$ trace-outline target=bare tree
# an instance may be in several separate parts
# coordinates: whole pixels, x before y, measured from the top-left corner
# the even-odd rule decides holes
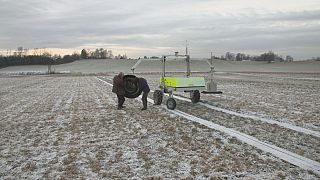
[[[294,60],[292,56],[288,55],[286,57],[286,61],[288,62],[292,62]]]
[[[18,56],[20,56],[21,58],[23,51],[23,47],[18,47]]]
[[[235,55],[233,53],[227,52],[225,56],[227,57],[225,57],[227,61],[228,60],[235,60]]]
[[[86,49],[82,49],[80,56],[82,59],[87,59],[88,57],[88,53]]]

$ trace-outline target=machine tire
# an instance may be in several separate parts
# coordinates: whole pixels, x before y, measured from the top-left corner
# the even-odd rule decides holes
[[[162,102],[163,98],[163,94],[161,90],[155,90],[153,96],[154,104],[156,105],[160,105]]]
[[[168,109],[173,110],[176,108],[176,102],[174,98],[169,98],[166,103]]]
[[[193,103],[198,103],[200,100],[200,92],[197,90],[193,90],[195,91],[191,91],[190,94],[190,98]]]
[[[137,77],[133,75],[125,75],[123,78],[124,82],[124,86],[125,94],[124,96],[127,98],[134,98],[139,97],[142,92],[141,88],[139,86],[139,81]]]

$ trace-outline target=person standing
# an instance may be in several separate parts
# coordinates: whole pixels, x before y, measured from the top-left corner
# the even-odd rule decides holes
[[[148,84],[146,80],[147,79],[142,78],[138,78],[139,82],[139,86],[141,89],[143,93],[142,97],[143,107],[141,110],[146,110],[147,108],[147,100],[148,94],[150,91],[149,85]]]
[[[118,107],[117,109],[119,110],[125,107],[123,105],[125,101],[124,93],[125,94],[124,86],[124,82],[123,78],[124,76],[123,72],[121,72],[113,78],[113,85],[112,92],[116,94],[117,94],[118,102]]]

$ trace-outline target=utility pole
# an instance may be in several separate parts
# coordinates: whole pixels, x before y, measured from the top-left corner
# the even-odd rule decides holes
[[[186,55],[188,55],[188,48],[187,39],[186,42]]]
[[[186,55],[187,69],[187,77],[189,77],[191,73],[190,64],[190,56],[188,54],[188,44],[186,39]]]

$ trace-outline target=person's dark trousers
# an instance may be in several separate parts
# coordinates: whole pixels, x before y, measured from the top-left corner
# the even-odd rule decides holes
[[[143,92],[142,98],[143,106],[142,110],[148,109],[147,108],[147,101],[148,93],[150,92]]]
[[[117,93],[118,101],[118,108],[123,108],[123,105],[125,101],[125,99],[124,95],[118,95]]]

